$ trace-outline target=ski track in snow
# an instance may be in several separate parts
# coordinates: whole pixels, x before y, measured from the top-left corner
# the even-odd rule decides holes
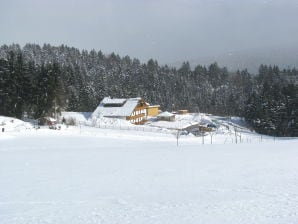
[[[130,131],[106,130],[73,127],[67,130],[56,131],[50,130],[34,130],[4,133],[0,137],[0,224],[43,224],[51,223],[98,224],[158,223],[162,224],[201,223],[239,223],[294,224],[298,223],[298,139],[280,140],[268,139],[264,142],[255,141],[251,144],[221,144],[227,136],[218,136],[218,145],[202,145],[199,138],[181,138],[177,148],[175,136]]]

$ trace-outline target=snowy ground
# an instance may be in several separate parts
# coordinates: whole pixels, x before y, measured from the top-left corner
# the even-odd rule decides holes
[[[204,146],[199,138],[188,136],[182,136],[177,147],[175,137],[170,134],[124,130],[97,129],[99,128],[83,127],[64,127],[60,130],[11,129],[4,133],[0,133],[0,224],[31,224],[58,223],[91,224],[106,223],[110,224],[145,223],[175,224],[188,223],[219,223],[223,224],[238,223],[298,224],[298,139],[275,139],[250,133],[242,133],[248,140],[239,144],[226,140],[228,135],[218,133],[214,138],[215,144],[206,144],[211,140],[206,136]]]

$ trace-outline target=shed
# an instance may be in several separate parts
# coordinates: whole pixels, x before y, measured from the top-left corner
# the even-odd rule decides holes
[[[38,119],[38,124],[41,125],[45,125],[52,126],[57,124],[57,120],[51,117],[43,117]]]
[[[178,114],[188,114],[188,110],[182,109],[184,110],[178,110]]]
[[[163,112],[158,115],[157,116],[158,120],[169,121],[174,121],[175,119],[175,115],[167,111]]]

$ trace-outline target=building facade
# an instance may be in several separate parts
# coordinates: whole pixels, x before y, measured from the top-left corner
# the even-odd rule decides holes
[[[148,115],[148,110],[149,104],[144,101],[144,99],[140,98],[127,98],[129,99],[121,98],[117,98],[105,97],[101,102],[92,115],[93,118],[99,117],[101,116],[109,118],[113,118],[124,119],[129,121],[133,124],[142,124],[145,122]],[[156,114],[154,110],[153,112],[149,110],[151,115],[152,114]]]

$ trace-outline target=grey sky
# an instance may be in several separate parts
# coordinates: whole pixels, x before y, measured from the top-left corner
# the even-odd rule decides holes
[[[18,43],[22,45],[28,42],[41,44],[48,43],[55,45],[65,44],[83,49],[92,49],[101,50],[105,53],[115,52],[123,56],[128,55],[145,61],[152,57],[163,63],[171,63],[176,61],[191,60],[204,56],[210,56],[255,48],[298,45],[298,0],[83,0],[79,1],[73,0],[0,0],[0,44]]]

